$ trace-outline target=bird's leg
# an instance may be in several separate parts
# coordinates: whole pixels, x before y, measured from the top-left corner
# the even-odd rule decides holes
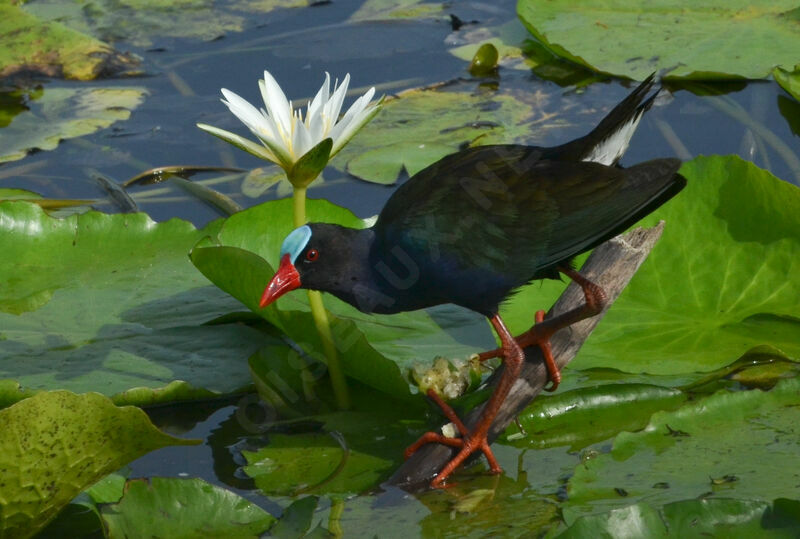
[[[405,457],[407,458],[423,445],[432,442],[440,443],[461,449],[456,456],[447,463],[430,485],[435,488],[440,488],[448,476],[473,453],[479,450],[485,454],[492,473],[498,473],[502,471],[491,450],[488,439],[488,432],[501,405],[508,395],[521,370],[524,359],[524,353],[499,316],[495,314],[490,320],[501,340],[505,367],[496,388],[487,402],[478,423],[470,432],[457,416],[451,407],[444,402],[432,389],[427,393],[441,408],[450,421],[454,423],[461,434],[461,438],[450,438],[434,432],[428,432],[406,450]]]
[[[606,304],[607,298],[605,291],[598,285],[590,281],[574,269],[559,265],[558,270],[580,285],[584,293],[585,303],[581,306],[555,317],[544,321],[544,311],[540,310],[535,313],[535,324],[527,331],[515,338],[521,349],[536,344],[541,348],[552,384],[546,391],[554,391],[559,385],[561,378],[560,372],[553,357],[550,342],[552,335],[561,329],[600,313]],[[479,359],[483,361],[503,354],[503,348],[499,348],[479,354]]]

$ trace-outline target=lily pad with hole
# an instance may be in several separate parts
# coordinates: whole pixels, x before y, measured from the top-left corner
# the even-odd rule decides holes
[[[101,478],[131,461],[155,449],[171,445],[194,445],[200,441],[174,438],[161,432],[153,426],[144,412],[134,407],[117,407],[107,398],[95,393],[79,395],[65,391],[41,392],[0,412],[0,537],[29,537],[45,526],[73,498]]]
[[[555,53],[573,62],[584,65],[596,71],[642,80],[654,71],[667,70],[666,76],[694,79],[766,78],[777,65],[789,69],[797,63],[797,51],[800,46],[800,12],[795,0],[753,3],[718,0],[689,4],[681,0],[670,0],[654,3],[632,3],[625,0],[591,0],[578,3],[561,0],[518,0],[517,14],[533,35]]]

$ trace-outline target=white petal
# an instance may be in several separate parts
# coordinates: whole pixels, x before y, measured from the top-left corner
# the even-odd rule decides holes
[[[314,146],[311,136],[307,127],[303,123],[298,121],[295,125],[295,129],[293,135],[292,151],[295,162]]]
[[[331,158],[343,148],[355,134],[379,112],[382,107],[381,102],[359,111],[359,113],[336,125],[330,135],[333,139],[334,143],[331,152]]]
[[[264,79],[259,81],[259,85],[268,115],[273,118],[277,127],[282,131],[277,134],[288,143],[291,141],[291,116],[292,112],[288,100],[278,84],[269,72],[265,70],[264,75]]]
[[[280,164],[279,160],[269,149],[255,143],[238,135],[216,127],[205,124],[198,123],[197,127],[227,142],[256,156],[269,161]]]
[[[319,115],[324,105],[329,100],[330,74],[326,72],[324,81],[320,89],[308,106],[306,119],[306,123],[310,125],[314,117]]]
[[[342,123],[353,121],[366,110],[375,93],[375,88],[372,87],[362,96],[353,103],[345,113],[340,121]]]
[[[221,91],[225,99],[221,100],[236,117],[252,130],[255,130],[264,124],[264,117],[260,111],[247,101],[235,93],[223,88]]]
[[[326,104],[323,113],[327,122],[327,129],[329,130],[337,121],[348,87],[350,77],[348,72],[343,80],[341,85],[337,87],[330,99]]]
[[[315,144],[319,143],[326,136],[326,132],[330,130],[326,128],[326,120],[321,111],[318,111],[318,113],[313,115],[309,114],[306,121],[310,135]]]

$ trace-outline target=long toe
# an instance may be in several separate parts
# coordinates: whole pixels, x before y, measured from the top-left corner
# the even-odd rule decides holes
[[[490,467],[491,472],[497,474],[502,472],[502,468],[499,465],[489,445],[488,440],[485,435],[478,439],[468,439],[463,445],[461,451],[443,467],[438,476],[431,481],[431,488],[443,488],[447,479],[469,456],[477,451],[482,451],[486,457]]]
[[[407,459],[423,446],[429,443],[438,443],[458,448],[463,447],[464,443],[461,438],[455,438],[447,437],[441,434],[433,432],[426,432],[415,442],[406,449],[404,453],[404,458]]]

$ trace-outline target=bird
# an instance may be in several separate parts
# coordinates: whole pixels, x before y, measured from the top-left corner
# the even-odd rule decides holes
[[[281,246],[279,268],[265,288],[259,303],[262,309],[293,289],[304,288],[328,292],[366,313],[392,314],[451,303],[487,316],[502,346],[479,355],[480,360],[501,356],[504,370],[475,427],[470,432],[454,411],[432,388],[427,394],[459,429],[461,437],[448,437],[431,431],[425,434],[405,451],[406,458],[426,443],[443,443],[458,451],[433,479],[430,487],[442,488],[453,471],[474,452],[483,452],[493,473],[502,472],[487,441],[489,427],[523,367],[525,346],[538,345],[542,350],[553,391],[561,379],[548,342],[554,332],[600,312],[606,303],[605,291],[573,268],[572,259],[625,230],[678,193],[687,181],[677,172],[682,162],[673,158],[655,159],[623,169],[618,164],[643,114],[651,107],[658,92],[648,96],[656,80],[652,74],[621,102],[586,136],[552,148],[510,144],[475,146],[450,154],[412,176],[393,193],[370,228],[354,229],[330,223],[308,223],[288,233]],[[536,311],[533,327],[515,338],[499,315],[500,306],[519,288],[537,279],[559,279],[563,273],[582,287],[586,303],[568,312],[545,320],[543,310]]]

